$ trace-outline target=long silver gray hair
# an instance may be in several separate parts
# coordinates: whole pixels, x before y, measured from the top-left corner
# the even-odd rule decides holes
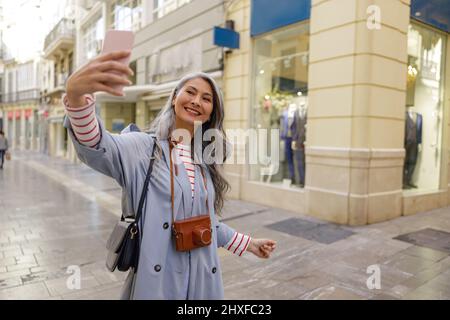
[[[204,80],[210,84],[213,94],[213,109],[209,120],[202,124],[201,130],[195,130],[195,135],[201,134],[203,138],[203,133],[210,129],[215,129],[215,138],[210,141],[205,141],[201,139],[201,146],[194,146],[194,139],[192,139],[191,146],[192,154],[194,161],[200,156],[211,159],[218,155],[224,155],[221,163],[205,161],[205,165],[208,167],[213,183],[215,192],[214,203],[214,207],[216,214],[221,215],[224,203],[226,192],[230,190],[230,185],[223,176],[222,169],[222,165],[226,160],[230,145],[226,138],[226,134],[223,128],[224,114],[224,108],[222,92],[212,77],[205,73],[199,72],[195,72],[187,75],[183,77],[172,91],[164,107],[155,119],[150,125],[149,131],[155,133],[158,140],[163,140],[168,139],[175,128],[175,122],[176,116],[173,101],[180,91],[189,80],[200,78]],[[206,147],[214,153],[218,154],[205,154]]]

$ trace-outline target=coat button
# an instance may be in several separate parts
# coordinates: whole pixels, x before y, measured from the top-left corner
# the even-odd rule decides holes
[[[168,229],[169,228],[169,224],[167,222],[165,223],[164,223],[163,227],[164,229]]]
[[[156,265],[154,268],[154,269],[156,272],[160,272],[161,270],[161,266],[160,265]]]
[[[212,273],[215,274],[217,270],[215,266],[214,268],[213,266]]]

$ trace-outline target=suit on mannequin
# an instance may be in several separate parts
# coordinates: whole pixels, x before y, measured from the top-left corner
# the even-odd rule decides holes
[[[291,105],[283,111],[280,121],[281,137],[284,141],[285,149],[285,158],[288,164],[289,175],[289,179],[293,181],[295,180],[294,161],[293,156],[293,152],[291,147],[292,143],[292,128],[294,117],[293,117],[295,109],[294,108],[295,105]]]
[[[297,164],[297,171],[299,175],[299,184],[304,187],[305,179],[305,152],[304,145],[306,138],[306,133],[307,113],[306,106],[304,105],[295,111],[294,116],[294,120],[292,125],[293,137],[293,141],[292,148],[294,151],[295,157]]]
[[[405,188],[418,188],[412,182],[412,178],[417,161],[418,158],[419,146],[422,142],[422,124],[423,122],[422,115],[411,110],[406,112],[405,125],[405,142],[404,140],[405,150],[406,154],[405,154],[403,182]]]

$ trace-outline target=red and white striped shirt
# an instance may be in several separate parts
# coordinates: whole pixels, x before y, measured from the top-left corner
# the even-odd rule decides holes
[[[93,148],[99,143],[101,139],[100,132],[97,119],[95,113],[95,101],[93,97],[89,95],[86,95],[86,105],[78,108],[74,108],[69,106],[67,97],[64,93],[63,98],[63,102],[65,107],[66,113],[68,116],[74,133],[78,141],[85,146]]]
[[[236,255],[241,256],[247,249],[249,245],[251,240],[250,236],[235,232],[233,236],[230,240],[224,247],[226,249],[234,254],[238,254]]]
[[[177,154],[179,158],[183,163],[185,168],[191,185],[192,197],[193,199],[194,197],[195,175],[195,169],[191,153],[191,147],[192,146],[179,143],[176,146]]]

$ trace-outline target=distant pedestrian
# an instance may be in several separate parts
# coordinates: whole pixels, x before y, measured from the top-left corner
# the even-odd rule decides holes
[[[276,245],[275,241],[268,239],[255,239],[239,232],[217,219],[224,205],[224,197],[229,185],[222,173],[222,165],[225,161],[225,156],[215,159],[217,152],[226,142],[225,132],[223,128],[224,110],[222,94],[215,81],[206,73],[195,73],[182,78],[175,87],[160,114],[151,125],[150,131],[154,136],[131,129],[119,135],[110,134],[95,111],[95,100],[93,94],[99,90],[117,96],[123,96],[116,86],[130,85],[127,77],[133,74],[131,69],[117,61],[128,56],[131,52],[114,52],[96,58],[73,74],[67,81],[66,94],[63,98],[67,115],[64,125],[68,130],[80,160],[94,169],[115,179],[127,194],[133,210],[137,208],[149,165],[152,150],[155,145],[156,157],[142,216],[142,240],[137,272],[131,271],[126,281],[122,295],[122,299],[224,299],[224,293],[218,248],[223,247],[239,257],[247,251],[261,258],[269,258]],[[180,250],[177,230],[172,227],[194,219],[208,219],[211,227],[199,236],[196,232],[189,233],[200,237],[201,246]],[[215,131],[219,138],[195,144],[194,134]],[[189,133],[181,139],[174,131]],[[203,241],[203,234],[209,241]]]
[[[8,141],[5,136],[4,132],[0,130],[0,169],[3,169],[5,157],[5,155],[8,149]]]

